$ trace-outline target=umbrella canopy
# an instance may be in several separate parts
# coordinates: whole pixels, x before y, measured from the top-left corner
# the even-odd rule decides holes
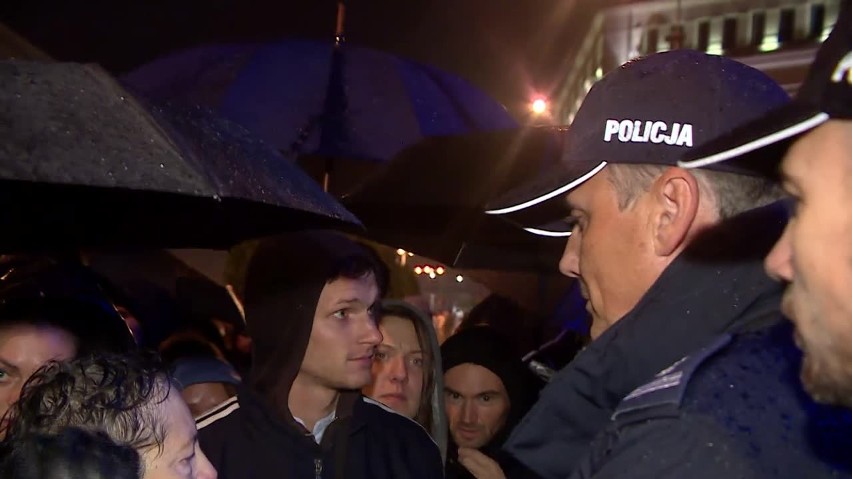
[[[2,206],[0,246],[8,249],[117,245],[188,247],[223,247],[245,238],[303,228],[350,228],[360,222],[297,167],[240,127],[204,109],[168,106],[152,109],[123,89],[115,80],[97,67],[78,64],[0,61],[0,202]]]
[[[346,160],[387,161],[404,148],[425,137],[513,127],[517,125],[504,108],[465,80],[432,67],[366,48],[307,40],[286,40],[273,43],[206,46],[183,51],[142,66],[124,77],[124,82],[154,99],[181,99],[186,102],[210,106],[244,126],[281,151],[295,155],[310,170],[340,169],[344,180],[348,177]]]
[[[536,176],[547,163],[558,161],[563,133],[562,129],[551,127],[533,127],[519,129],[430,138],[404,150],[379,174],[366,181],[356,191],[342,199],[343,203],[365,223],[369,236],[378,241],[399,246],[456,267],[519,270],[555,271],[566,239],[535,236],[500,218],[484,214],[485,204],[529,178]]]

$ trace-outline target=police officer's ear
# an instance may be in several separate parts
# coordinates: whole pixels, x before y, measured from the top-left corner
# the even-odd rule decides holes
[[[699,214],[699,187],[697,179],[687,170],[677,167],[671,167],[664,171],[652,185],[650,193],[652,208],[651,224],[654,250],[657,255],[665,257],[679,254],[683,250],[696,228],[696,219]]]

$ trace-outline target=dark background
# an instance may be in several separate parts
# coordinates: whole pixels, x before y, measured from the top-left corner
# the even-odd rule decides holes
[[[550,96],[558,84],[575,45],[580,41],[594,10],[609,2],[605,0],[348,0],[346,4],[346,38],[349,43],[377,48],[433,65],[462,76],[489,93],[518,116],[522,116],[531,98],[538,94]],[[287,37],[334,38],[337,4],[331,0],[116,0],[3,0],[0,4],[0,20],[58,60],[99,63],[112,72],[120,74],[174,50],[206,43],[240,41],[261,41]]]

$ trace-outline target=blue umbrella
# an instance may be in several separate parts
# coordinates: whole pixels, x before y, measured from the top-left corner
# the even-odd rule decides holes
[[[228,118],[242,124],[262,139],[290,156],[310,155],[322,158],[387,161],[404,148],[426,137],[517,127],[516,123],[501,105],[463,79],[429,66],[370,49],[329,42],[301,40],[284,40],[277,43],[204,46],[179,52],[143,66],[123,77],[127,84],[150,98],[186,101],[212,107]]]

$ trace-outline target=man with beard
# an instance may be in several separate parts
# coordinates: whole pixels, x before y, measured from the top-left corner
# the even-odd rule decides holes
[[[541,384],[538,379],[523,363],[520,359],[512,355],[512,343],[488,326],[474,326],[449,337],[441,347],[444,376],[444,395],[451,439],[446,470],[446,479],[469,478],[500,478],[502,473],[496,462],[492,460],[514,427],[536,400]]]
[[[794,102],[788,107],[771,113],[733,135],[718,139],[694,154],[691,160],[682,163],[686,168],[727,161],[754,165],[775,174],[780,159],[782,184],[795,202],[791,219],[782,237],[766,259],[766,269],[773,277],[788,284],[781,309],[796,325],[796,342],[804,351],[801,378],[806,389],[816,401],[852,407],[852,247],[852,217],[848,210],[852,200],[852,14],[848,0],[844,1],[842,11],[832,34],[820,50],[807,80]]]
[[[779,236],[786,221],[778,186],[738,164],[719,164],[696,170],[679,169],[677,162],[694,147],[787,103],[786,95],[766,75],[729,59],[680,49],[629,62],[593,86],[568,133],[561,163],[503,199],[489,213],[507,215],[531,231],[570,234],[559,270],[579,280],[593,320],[592,343],[550,382],[541,398],[509,438],[503,463],[508,477],[515,477],[518,462],[544,478],[569,477],[818,477],[844,474],[846,465],[824,460],[819,454],[849,450],[849,421],[808,401],[796,381],[789,347],[775,339],[788,336],[779,308],[782,288],[763,272],[762,260]],[[812,438],[808,425],[818,420],[822,422]]]

